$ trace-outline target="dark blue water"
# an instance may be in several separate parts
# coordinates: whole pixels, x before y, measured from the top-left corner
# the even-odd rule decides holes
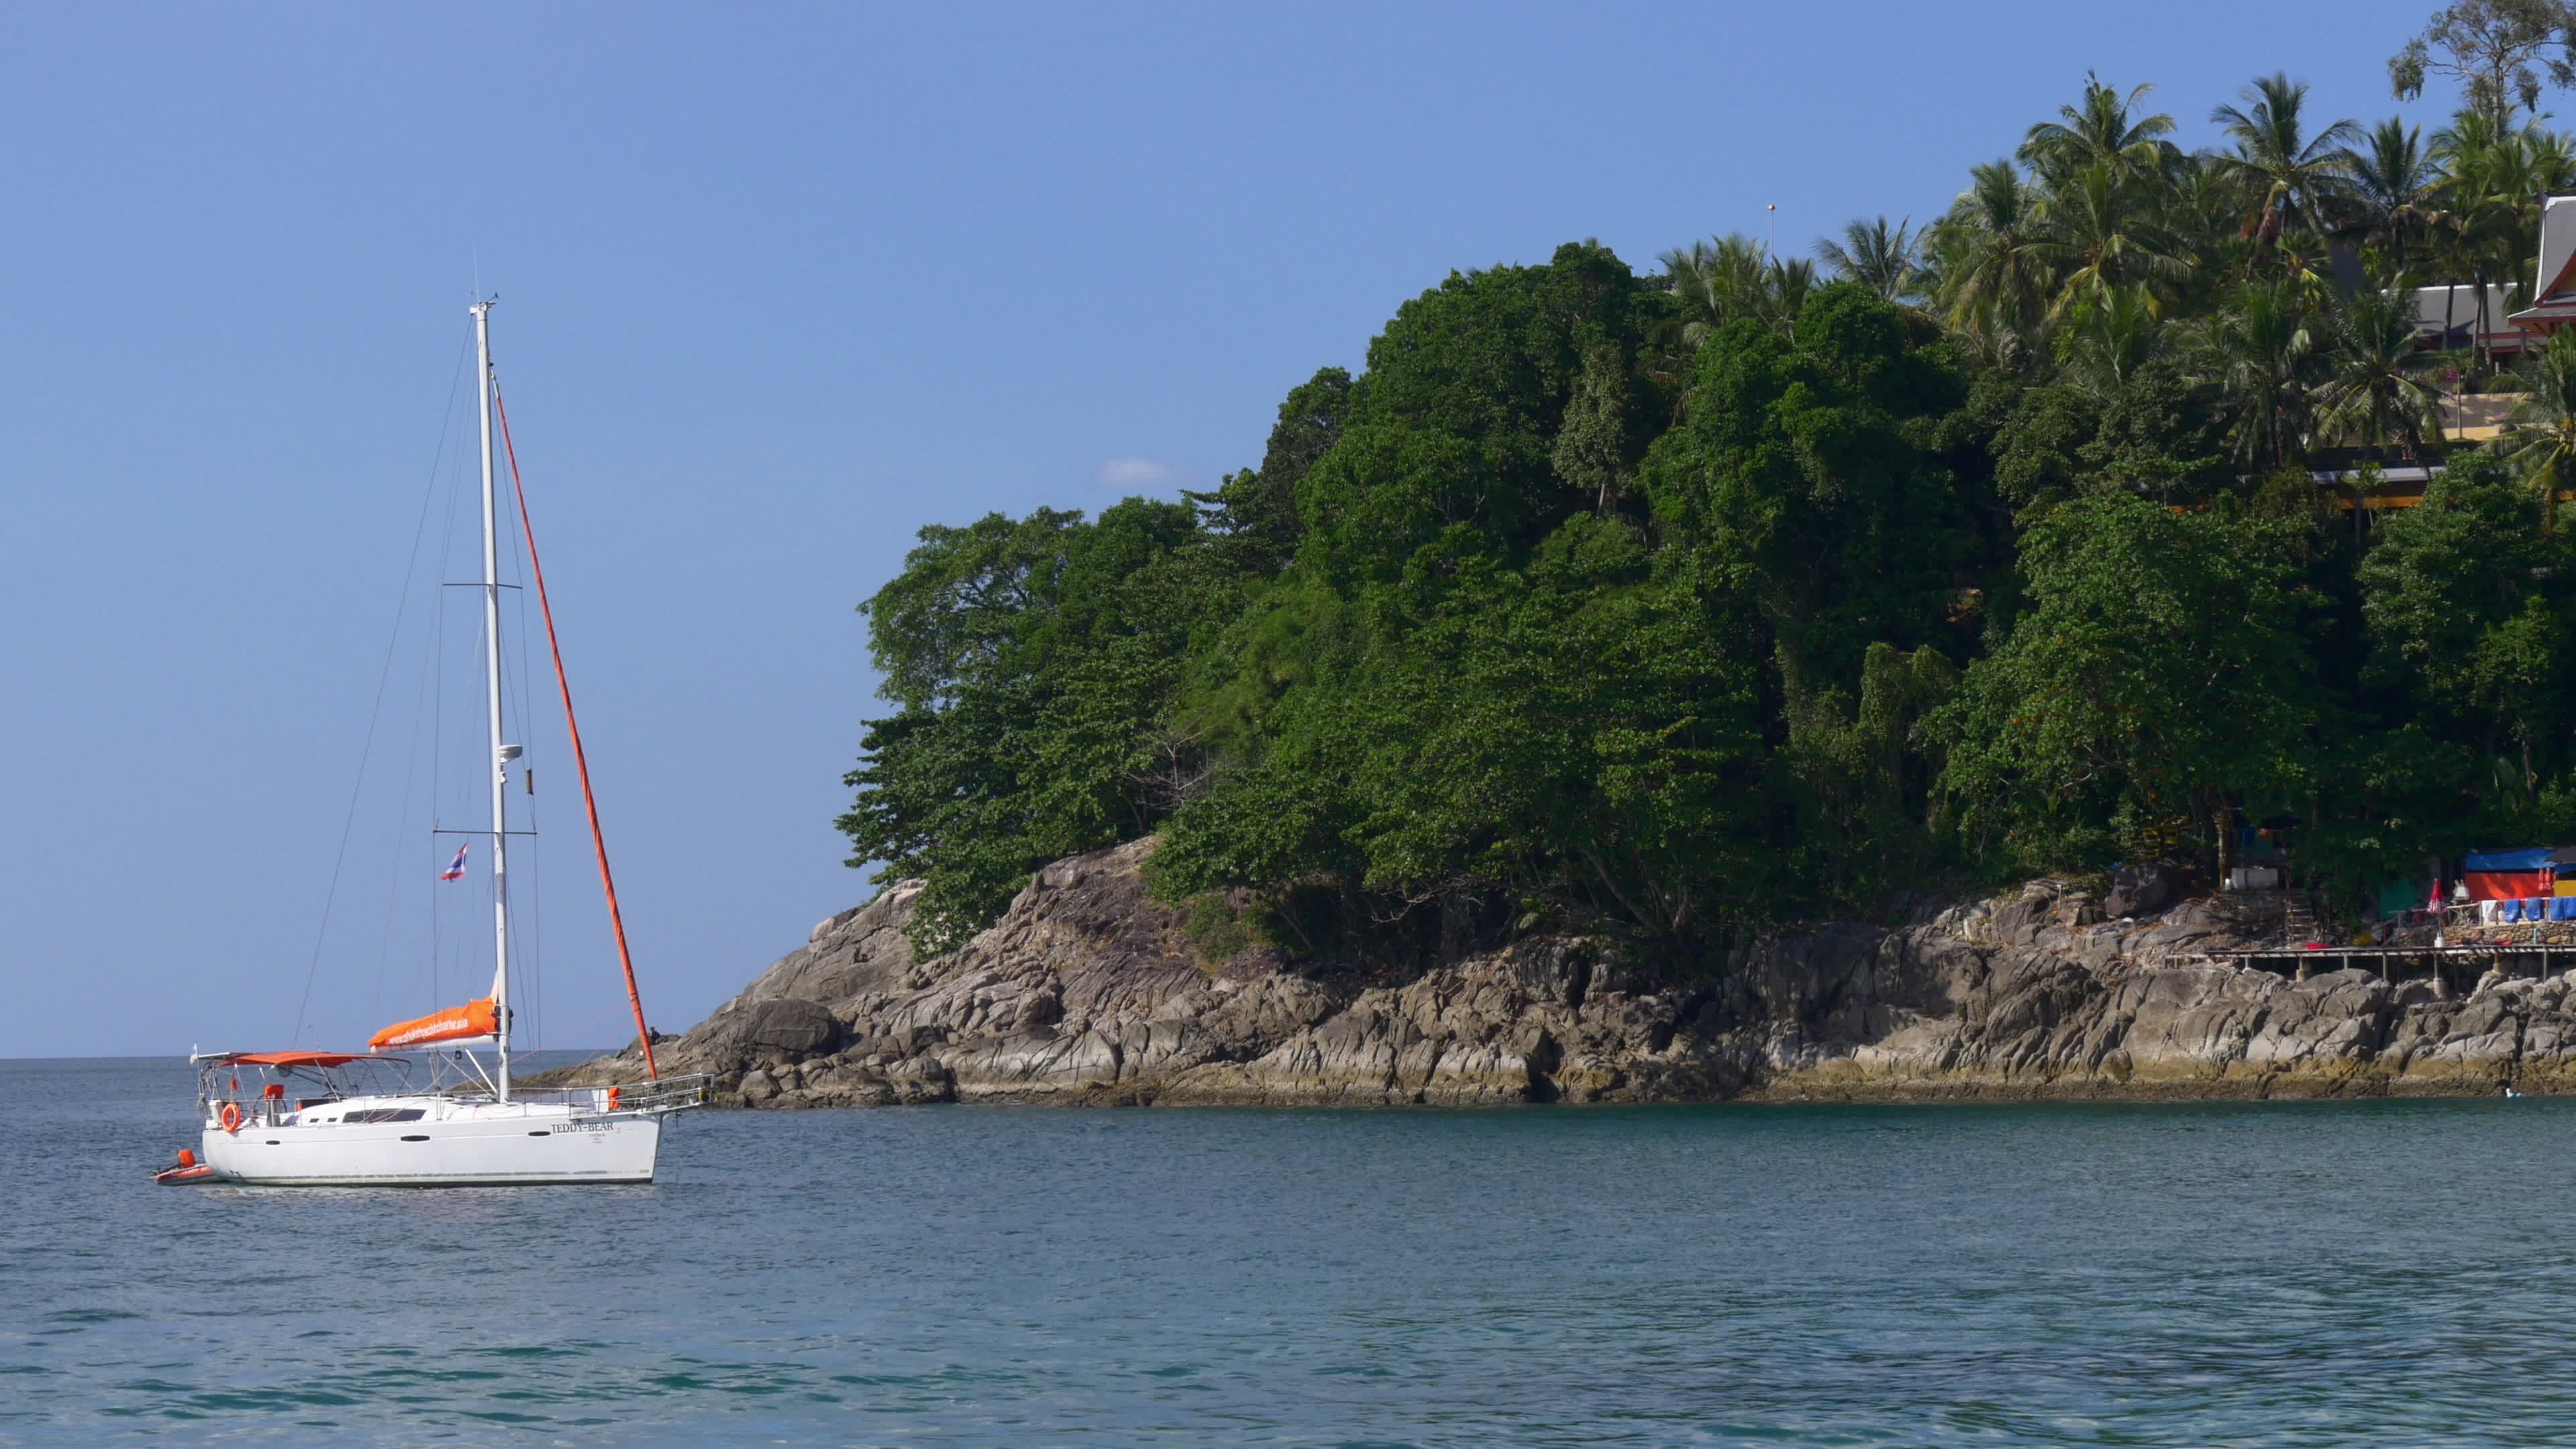
[[[185,1140],[191,1079],[183,1063],[0,1062],[10,1120],[0,1161],[0,1444],[200,1443],[829,1445],[2548,1444],[2576,1432],[2569,1375],[2576,1101],[1936,1109],[1536,1109],[1496,1112],[1049,1111],[942,1108],[794,1114],[700,1113],[676,1125],[655,1187],[420,1191],[154,1189],[144,1173]]]

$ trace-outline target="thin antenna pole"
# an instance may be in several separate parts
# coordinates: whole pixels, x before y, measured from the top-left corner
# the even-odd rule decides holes
[[[504,404],[495,383],[493,397],[534,582],[558,682],[576,768],[615,941],[649,1079],[658,1080],[658,1068],[640,996],[586,760],[543,574]]]
[[[506,788],[509,757],[503,737],[494,421],[495,385],[489,337],[490,298],[472,304],[477,334],[481,464],[488,744],[490,748],[490,828],[495,910],[495,971],[493,996],[496,1020],[497,1100],[509,1101],[510,1079],[509,925],[506,856]]]

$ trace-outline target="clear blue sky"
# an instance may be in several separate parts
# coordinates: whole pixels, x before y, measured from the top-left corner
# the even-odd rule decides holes
[[[681,1029],[867,889],[831,827],[873,688],[854,604],[888,577],[921,524],[1191,486],[1256,460],[1279,395],[1321,364],[1353,365],[1392,308],[1455,268],[1544,258],[1557,242],[1597,236],[1638,265],[1698,236],[1777,223],[1786,250],[1866,213],[1926,218],[2097,70],[2122,86],[2145,79],[2198,143],[2209,107],[2276,67],[2313,82],[2321,116],[2389,114],[2383,65],[2432,3],[1929,6],[1821,1],[1797,5],[17,6],[0,25],[0,288],[6,288],[0,750],[0,1056],[153,1053],[286,1042],[346,1043],[431,1001],[414,913],[443,852],[394,807],[398,776],[366,792],[309,1005],[303,988],[477,278],[501,297],[495,331],[655,1024]],[[618,1040],[620,1004],[557,732],[541,721],[543,1034],[557,1046]],[[397,667],[374,773],[408,740],[418,670]]]

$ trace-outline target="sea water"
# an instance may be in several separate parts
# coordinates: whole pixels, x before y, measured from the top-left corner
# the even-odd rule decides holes
[[[191,1073],[179,1061],[0,1062],[0,1444],[815,1445],[2547,1444],[2576,1434],[2570,1373],[2576,1100],[1895,1108],[1789,1107],[1367,1111],[916,1109],[694,1114],[673,1124],[653,1187],[418,1190],[154,1188],[147,1173],[190,1138]]]

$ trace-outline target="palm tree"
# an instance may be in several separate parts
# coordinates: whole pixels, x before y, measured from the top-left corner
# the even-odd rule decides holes
[[[2040,230],[2036,213],[2042,195],[2006,160],[1972,167],[1972,186],[1958,197],[1948,214],[1931,229],[1929,249],[1941,272],[1942,286],[1939,301],[1951,324],[1979,338],[1999,358],[2012,361],[2033,355],[2052,291],[2046,267],[2031,250]]]
[[[2060,107],[2061,120],[2031,126],[2016,156],[2053,184],[2097,162],[2111,167],[2116,181],[2123,186],[2160,175],[2180,153],[2164,138],[2175,129],[2172,116],[2160,113],[2132,120],[2131,113],[2154,87],[2142,83],[2123,96],[2088,71],[2081,105]]]
[[[2484,339],[2496,329],[2490,288],[2501,284],[2508,311],[2523,302],[2543,198],[2576,184],[2576,158],[2566,138],[2531,125],[2519,131],[2501,131],[2486,113],[2472,109],[2457,114],[2451,127],[2435,137],[2434,152],[2448,169],[2442,224],[2430,239],[2449,267],[2473,280],[2481,371],[2492,365]]]
[[[1893,302],[1918,294],[1917,241],[1905,220],[1891,228],[1882,214],[1870,222],[1855,220],[1846,225],[1842,244],[1822,238],[1815,245],[1816,258],[1831,267],[1839,278],[1860,283]]]
[[[2445,359],[2418,346],[2410,294],[2400,291],[2365,286],[2355,290],[2327,320],[2328,374],[2314,392],[2316,441],[2371,447],[2400,442],[2410,458],[2428,441],[2440,441],[2439,391],[2430,379]]]
[[[2155,300],[2142,287],[2122,286],[2092,292],[2068,308],[2056,339],[2056,358],[2061,378],[2106,399],[2122,391],[2142,368],[2162,352],[2165,332],[2159,322]]]
[[[2407,126],[2401,118],[2390,118],[2373,127],[2353,161],[2347,215],[2340,233],[2356,241],[2379,246],[2391,274],[2405,272],[2443,212],[2440,202],[2446,178],[2437,157],[2425,149],[2420,128]]]
[[[2450,124],[2432,138],[2432,158],[2456,175],[2475,169],[2484,154],[2507,143],[2511,130],[2483,111],[2472,108],[2455,112]]]
[[[2513,465],[2531,485],[2539,502],[2544,531],[2553,532],[2558,493],[2576,479],[2576,331],[2561,329],[2550,336],[2546,344],[2528,354],[2524,366],[2526,397],[2510,414],[2507,429],[2492,446],[2498,456]]]
[[[2048,311],[2052,319],[2062,315],[2071,303],[2134,287],[2154,287],[2179,283],[2189,269],[2168,240],[2134,202],[2134,189],[2123,186],[2111,162],[2098,160],[2083,165],[2048,198],[2042,209],[2043,230],[2028,246],[2033,257],[2057,280],[2057,294]]]
[[[2241,222],[2252,206],[2243,178],[2210,153],[2181,155],[2168,170],[2169,181],[2158,198],[2161,222],[2177,254],[2188,261],[2192,270],[2180,289],[2179,310],[2201,315],[2214,309],[2230,278],[2246,274],[2254,245],[2242,235]]]
[[[2278,73],[2255,81],[2241,95],[2247,107],[2220,105],[2210,115],[2237,149],[2220,163],[2241,176],[2258,198],[2245,223],[2245,232],[2268,250],[2286,228],[2298,225],[2319,229],[2328,204],[2345,190],[2354,159],[2346,147],[2361,138],[2358,127],[2350,120],[2338,120],[2310,137],[2305,135],[2302,111],[2308,87]]]
[[[2518,289],[2524,284],[2524,265],[2535,251],[2540,211],[2547,196],[2564,193],[2576,179],[2576,155],[2566,137],[2532,125],[2507,137],[2502,143],[2479,152],[2463,182],[2478,194],[2472,204],[2480,210],[2498,278]]]
[[[2542,195],[2564,194],[2576,185],[2576,139],[2563,132],[2551,131],[2532,124],[2520,134],[2528,152],[2530,173],[2540,186]]]
[[[2321,313],[2336,306],[2348,289],[2334,274],[2331,251],[2326,237],[2300,231],[2276,249],[2271,260],[2270,280],[2288,287],[2304,312]]]
[[[1740,317],[1761,315],[1767,254],[1760,243],[1739,233],[1692,244],[1687,250],[1672,250],[1661,256],[1684,319],[1682,334],[1685,345],[1695,349],[1726,324]]]
[[[2308,386],[2317,369],[2316,341],[2295,289],[2287,285],[2256,283],[2240,287],[2206,325],[2201,341],[2202,364],[2233,418],[2230,430],[2238,460],[2254,468],[2274,468],[2290,464],[2307,429]]]
[[[1784,332],[1791,330],[1797,317],[1818,283],[1813,263],[1803,258],[1775,258],[1771,259],[1763,275],[1762,314],[1775,328]]]
[[[1772,258],[1760,243],[1738,233],[1663,254],[1670,288],[1681,304],[1683,342],[1694,350],[1723,326],[1740,318],[1754,318],[1785,332],[1817,284],[1813,264],[1806,260]]]

